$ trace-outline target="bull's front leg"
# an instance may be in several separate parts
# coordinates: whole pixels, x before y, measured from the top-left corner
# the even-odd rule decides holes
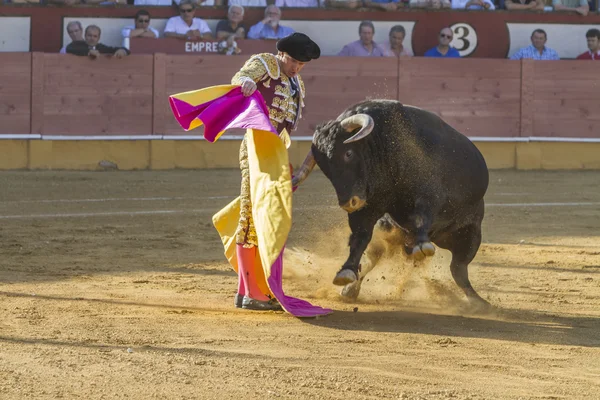
[[[412,250],[407,250],[408,254],[413,256],[415,260],[422,260],[435,254],[435,248],[429,237],[429,231],[433,222],[433,206],[429,205],[422,199],[418,199],[415,204],[415,210],[409,217],[407,227],[413,239],[411,244]]]
[[[373,210],[365,208],[349,214],[349,224],[351,231],[349,242],[350,249],[348,258],[340,270],[336,275],[333,281],[335,285],[343,286],[354,282],[359,279],[360,261],[362,256],[372,238],[374,226],[380,216]]]

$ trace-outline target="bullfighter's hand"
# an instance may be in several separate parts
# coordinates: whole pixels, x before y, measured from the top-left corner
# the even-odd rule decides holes
[[[254,92],[257,88],[256,83],[250,80],[245,80],[247,81],[244,81],[241,87],[243,95],[247,97],[253,94]]]
[[[95,50],[90,50],[88,54],[89,57],[94,59],[98,57],[100,55],[99,51],[94,49]]]

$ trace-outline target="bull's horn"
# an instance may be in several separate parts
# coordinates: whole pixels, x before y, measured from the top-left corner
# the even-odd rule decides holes
[[[345,144],[363,139],[371,133],[374,127],[374,123],[373,119],[370,115],[366,114],[356,114],[342,120],[340,124],[347,132],[351,132],[353,130],[360,127],[361,129],[354,135],[348,139],[343,142]]]
[[[311,149],[309,151],[303,163],[296,174],[295,173],[294,178],[292,181],[292,186],[295,187],[301,184],[308,176],[316,165],[316,162]]]

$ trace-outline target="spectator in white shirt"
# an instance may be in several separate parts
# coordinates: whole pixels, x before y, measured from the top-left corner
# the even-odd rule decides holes
[[[451,9],[459,9],[480,10],[494,10],[495,6],[491,0],[451,0]]]
[[[172,17],[168,20],[164,32],[164,36],[178,38],[188,40],[212,39],[212,33],[208,25],[204,20],[194,17],[196,6],[194,0],[181,0],[179,7],[180,16]]]
[[[196,7],[201,6],[207,6],[211,7],[216,6],[220,6],[225,4],[226,0],[195,0]],[[180,0],[172,0],[178,5],[180,4]]]
[[[239,5],[245,7],[243,8],[250,7],[264,7],[268,6],[266,0],[229,0],[228,3],[229,6],[235,5]]]
[[[320,7],[319,0],[276,0],[275,5],[281,8],[283,7],[302,8],[313,8]]]
[[[134,37],[145,38],[159,38],[159,32],[155,29],[150,26],[150,20],[151,18],[149,12],[145,10],[141,10],[136,13],[135,18],[135,25],[126,26],[122,31],[122,35],[124,39],[123,43],[123,47],[129,47],[125,44],[129,41],[125,40]]]

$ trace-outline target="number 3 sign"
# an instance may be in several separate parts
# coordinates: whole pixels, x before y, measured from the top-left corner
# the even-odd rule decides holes
[[[477,34],[474,28],[470,25],[466,23],[457,23],[450,26],[450,29],[453,31],[454,35],[452,42],[449,44],[453,47],[458,51],[461,57],[467,56],[474,52],[477,47],[478,42],[477,38]]]

